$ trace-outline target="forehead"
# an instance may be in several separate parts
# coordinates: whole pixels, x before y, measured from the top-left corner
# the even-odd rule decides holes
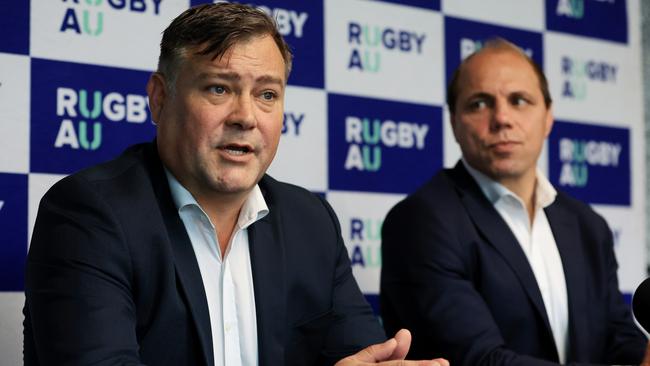
[[[490,86],[496,87],[501,84],[510,83],[514,83],[532,87],[539,88],[539,80],[530,62],[521,55],[512,50],[484,50],[468,60],[461,68],[459,84],[461,95],[467,87]]]
[[[245,39],[235,43],[219,55],[214,54],[199,54],[206,46],[197,46],[187,52],[186,62],[192,71],[199,69],[219,69],[230,70],[240,72],[252,72],[267,73],[280,77],[284,75],[285,63],[279,48],[273,39],[269,34]]]

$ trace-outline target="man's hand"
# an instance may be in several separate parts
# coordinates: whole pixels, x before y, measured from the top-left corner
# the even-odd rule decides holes
[[[356,354],[340,360],[335,366],[379,365],[388,366],[449,366],[449,361],[440,358],[428,361],[404,361],[410,347],[411,339],[411,335],[409,331],[405,329],[401,329],[394,337],[381,344],[374,344],[362,350]]]

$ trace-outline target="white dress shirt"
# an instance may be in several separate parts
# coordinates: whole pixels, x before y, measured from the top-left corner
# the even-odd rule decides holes
[[[258,366],[258,353],[255,301],[247,229],[251,224],[264,217],[269,211],[259,187],[255,186],[242,207],[230,242],[222,259],[221,255],[216,230],[208,216],[188,190],[180,184],[170,172],[165,170],[173,199],[191,241],[201,274],[208,305],[213,345],[214,362],[215,366]]]
[[[551,229],[545,213],[543,209],[552,204],[555,199],[557,192],[541,171],[537,169],[537,174],[534,204],[534,216],[531,224],[527,208],[524,203],[519,197],[504,186],[486,176],[472,167],[463,159],[464,165],[478,184],[485,195],[507,224],[521,246],[527,258],[536,280],[541,293],[557,349],[560,363],[564,365],[569,345],[568,334],[568,303],[566,285],[561,258]]]

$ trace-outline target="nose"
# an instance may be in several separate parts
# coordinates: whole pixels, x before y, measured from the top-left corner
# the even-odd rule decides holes
[[[491,122],[490,126],[493,131],[498,131],[504,128],[508,128],[512,126],[512,114],[511,107],[507,100],[499,98],[496,99],[492,115]]]
[[[256,125],[256,121],[254,111],[253,98],[247,95],[241,94],[233,102],[232,109],[226,123],[231,126],[237,127],[241,129],[248,129],[252,128]]]

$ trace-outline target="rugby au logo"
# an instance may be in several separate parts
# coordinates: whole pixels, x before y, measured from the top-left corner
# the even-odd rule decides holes
[[[123,122],[142,124],[147,120],[147,99],[144,95],[129,94],[125,96],[116,92],[104,93],[98,90],[93,91],[82,89],[77,90],[60,86],[57,90],[57,99],[56,108],[57,116],[62,117],[57,135],[54,144],[55,148],[67,147],[72,149],[97,150],[102,144],[102,124],[98,119],[103,116],[107,120],[113,122]]]
[[[381,266],[381,248],[379,244],[381,240],[381,228],[383,224],[383,220],[355,217],[350,218],[350,234],[349,241],[351,265],[367,268],[375,268],[379,269]]]
[[[426,37],[426,33],[419,33],[412,31],[359,23],[355,22],[348,22],[348,42],[352,47],[348,63],[348,70],[355,70],[376,73],[380,72],[383,66],[382,61],[382,50],[407,54],[412,53],[421,54]]]
[[[557,4],[556,11],[557,16],[564,16],[569,18],[578,19],[582,19],[584,16],[584,6],[585,8],[584,0],[559,0]]]
[[[376,172],[382,168],[382,146],[390,148],[413,149],[421,150],[425,148],[425,139],[429,129],[429,125],[402,121],[398,122],[373,118],[347,116],[345,120],[345,140],[349,144],[347,156],[344,166],[346,170],[352,170]]]
[[[105,2],[112,10],[123,11],[130,11],[136,13],[143,13],[150,11],[155,15],[159,15],[161,0],[61,0],[69,6],[65,12],[61,23],[59,31],[63,33],[75,33],[80,35],[97,36],[101,35],[104,31],[104,13],[103,9],[106,9]]]
[[[564,79],[562,86],[562,97],[578,100],[584,100],[587,96],[587,81],[595,82],[615,84],[617,79],[618,65],[602,61],[590,60],[584,60],[563,56],[561,59],[561,68]]]
[[[618,168],[622,146],[620,143],[601,141],[579,139],[561,138],[559,142],[559,155],[562,166],[559,181],[560,185],[574,187],[584,187],[588,184],[589,178],[589,166]]]

